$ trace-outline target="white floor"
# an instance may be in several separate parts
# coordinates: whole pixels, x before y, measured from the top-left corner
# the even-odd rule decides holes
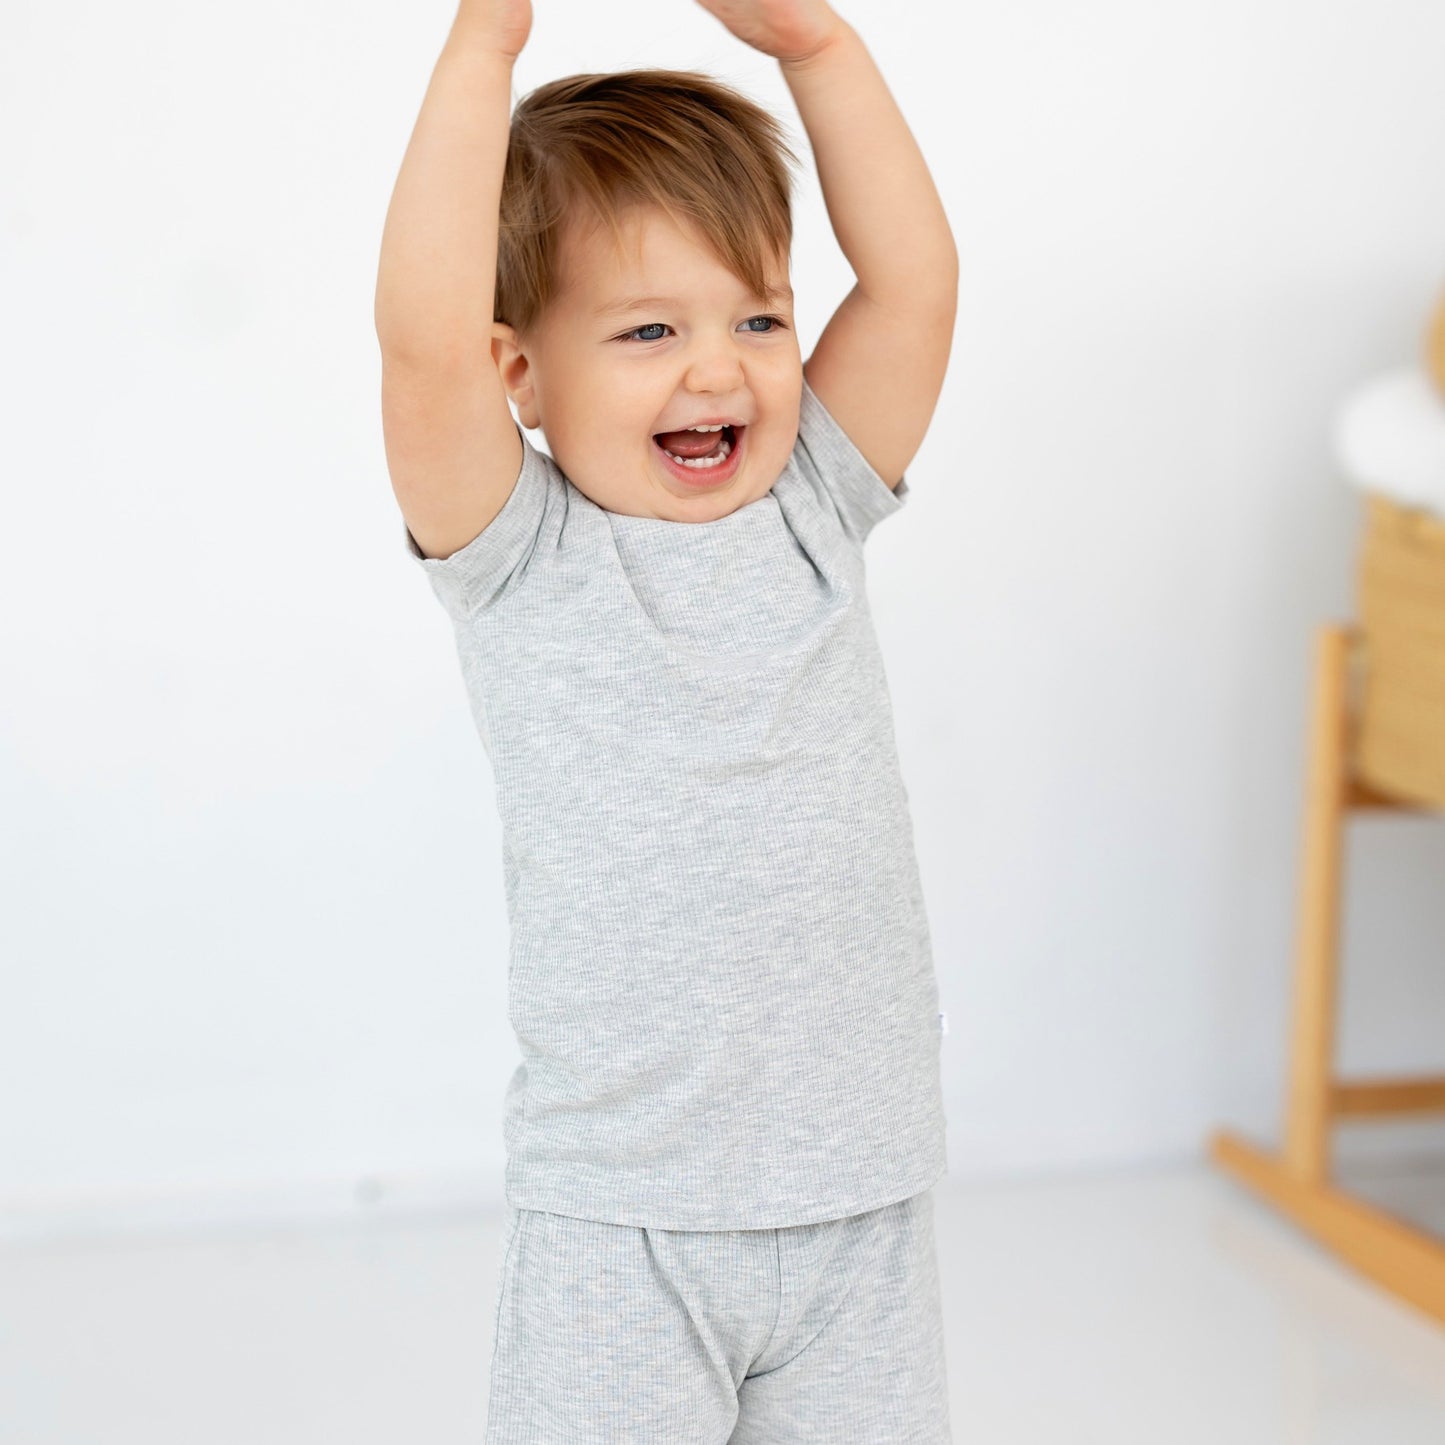
[[[938,1254],[944,1282],[954,1441],[1002,1445],[1438,1445],[1445,1441],[1445,1329],[1371,1288],[1226,1180],[1202,1167],[1049,1182],[937,1189]],[[0,1250],[0,1442],[20,1445],[479,1445],[483,1435],[500,1217],[455,1216],[266,1231],[232,1228],[201,1235],[37,1244]],[[1430,1229],[1445,1228],[1445,1171],[1372,1176],[1359,1187]]]

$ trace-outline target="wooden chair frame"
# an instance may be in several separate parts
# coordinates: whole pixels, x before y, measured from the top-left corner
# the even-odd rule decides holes
[[[1381,1118],[1445,1110],[1445,1076],[1340,1080],[1334,1073],[1344,828],[1354,810],[1435,811],[1376,794],[1354,775],[1351,761],[1357,720],[1351,685],[1351,664],[1360,658],[1361,630],[1352,624],[1326,624],[1317,631],[1311,714],[1284,1146],[1281,1152],[1266,1151],[1230,1132],[1216,1132],[1208,1142],[1211,1159],[1373,1282],[1445,1325],[1445,1240],[1413,1226],[1343,1190],[1332,1178],[1331,1128],[1336,1120]]]

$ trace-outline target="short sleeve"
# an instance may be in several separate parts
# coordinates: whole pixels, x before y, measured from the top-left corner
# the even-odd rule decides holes
[[[404,527],[406,551],[421,566],[441,604],[454,619],[466,620],[486,611],[517,590],[546,553],[545,538],[559,534],[566,511],[566,480],[554,461],[534,447],[519,427],[524,456],[518,478],[500,513],[470,542],[445,558],[426,558],[408,529]]]
[[[879,521],[901,509],[910,491],[905,477],[891,490],[864,457],[804,379],[802,393],[798,440],[792,457],[799,471],[837,516],[845,532],[860,545]]]

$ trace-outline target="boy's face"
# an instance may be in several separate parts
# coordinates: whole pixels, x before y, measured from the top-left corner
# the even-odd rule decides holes
[[[621,248],[605,226],[570,226],[561,244],[559,291],[525,338],[498,326],[497,359],[504,383],[526,428],[541,426],[558,466],[588,499],[610,512],[684,522],[712,521],[768,493],[795,446],[803,377],[785,258],[776,258],[768,278],[781,294],[768,304],[727,268],[697,234],[680,228],[663,211],[635,209],[625,220]],[[728,429],[701,433],[685,429],[721,423]]]

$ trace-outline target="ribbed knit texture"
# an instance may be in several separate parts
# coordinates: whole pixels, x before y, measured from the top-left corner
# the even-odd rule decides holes
[[[509,1013],[523,1055],[507,1089],[504,1131],[508,1204],[605,1222],[676,1230],[729,1230],[791,1226],[861,1213],[925,1190],[946,1171],[937,991],[905,787],[900,774],[884,669],[866,599],[863,543],[875,524],[905,504],[907,481],[891,492],[805,385],[797,446],[770,493],[713,522],[686,523],[613,514],[593,504],[525,436],[522,472],[503,510],[476,539],[446,559],[425,559],[408,532],[405,543],[451,617],[473,717],[493,768],[510,928]]]
[[[680,1232],[616,1225],[537,1211],[509,1210],[502,1242],[485,1445],[903,1445],[944,1445],[951,1440],[943,1318],[934,1233],[934,1198],[926,1192],[858,1216],[786,1229],[726,1232]]]

